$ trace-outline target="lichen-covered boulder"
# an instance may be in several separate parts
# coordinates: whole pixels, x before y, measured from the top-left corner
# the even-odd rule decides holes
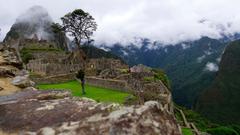
[[[31,81],[28,75],[23,75],[25,76],[17,76],[13,78],[12,83],[12,84],[21,88],[24,88],[33,86],[36,84],[32,81]]]
[[[66,91],[24,91],[8,97],[0,97],[0,121],[1,119],[0,130],[6,134],[13,133],[17,134],[46,135],[64,134],[71,135],[144,135],[181,135],[178,125],[173,115],[167,112],[158,102],[152,101],[147,101],[144,105],[126,106],[122,106],[118,104],[110,104],[98,103],[90,99],[84,98],[78,98],[69,96]],[[58,98],[52,95],[65,95]],[[38,98],[43,97],[45,98]]]

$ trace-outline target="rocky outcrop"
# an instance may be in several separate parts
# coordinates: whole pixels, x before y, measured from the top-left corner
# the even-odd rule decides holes
[[[4,66],[11,65],[17,67],[18,69],[22,69],[22,64],[21,59],[20,59],[18,54],[17,53],[16,49],[5,46],[7,45],[2,45],[2,43],[0,46],[4,46],[0,49],[0,56],[1,54],[0,58],[1,56],[0,61],[0,66]]]
[[[33,6],[27,11],[17,18],[15,23],[13,25],[10,30],[7,34],[4,40],[4,42],[8,42],[25,39],[45,40],[46,41],[55,42],[56,44],[55,48],[56,47],[67,51],[68,49],[68,39],[65,35],[64,33],[57,33],[53,31],[52,26],[53,22],[52,19],[48,13],[48,11],[44,8],[40,6]]]
[[[22,76],[18,76],[14,77],[11,83],[16,86],[20,87],[21,88],[31,87],[35,85],[35,83],[34,82],[30,80],[29,75],[24,75]]]
[[[34,86],[34,82],[32,82],[29,78],[29,73],[26,71],[21,69],[23,68],[21,60],[18,55],[16,50],[13,48],[11,48],[6,45],[0,45],[1,46],[0,51],[0,87],[1,85],[0,95],[8,95],[16,92],[22,89],[27,87]]]
[[[11,83],[11,82],[13,78],[20,70],[21,67],[22,69],[22,65],[20,60],[19,57],[18,58],[16,52],[14,49],[6,47],[5,45],[0,44],[0,85],[1,89],[0,91],[0,95],[8,95],[15,92],[20,90],[20,88],[12,84]]]
[[[117,104],[108,104],[98,103],[92,100],[84,98],[78,98],[69,96],[69,92],[63,91],[37,91],[31,90],[22,92],[6,97],[0,97],[0,116],[1,122],[0,127],[3,133],[7,134],[11,133],[20,134],[29,134],[36,135],[34,134],[47,135],[64,134],[79,135],[77,134],[86,135],[125,135],[135,135],[146,134],[151,135],[155,134],[168,135],[181,135],[179,128],[173,115],[169,114],[158,102],[152,101],[146,102],[142,105],[129,106],[125,107]]]

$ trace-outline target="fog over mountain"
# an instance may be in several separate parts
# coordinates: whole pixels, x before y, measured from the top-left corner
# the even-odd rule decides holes
[[[54,38],[54,34],[51,29],[51,25],[53,22],[53,21],[50,15],[49,17],[48,11],[44,8],[40,6],[34,6],[32,7],[22,14],[17,18],[9,33],[6,35],[5,40],[7,40],[10,38],[18,38],[22,37],[27,38],[33,38],[35,34],[39,39],[49,40],[53,40]]]
[[[140,37],[149,39],[153,41],[159,41],[163,43],[162,45],[172,43],[172,44],[183,41],[198,39],[203,36],[207,36],[213,38],[219,38],[223,35],[230,35],[240,31],[240,18],[239,14],[240,10],[239,6],[240,2],[237,0],[191,0],[150,0],[113,0],[90,0],[86,1],[82,0],[71,0],[71,3],[67,0],[23,0],[8,0],[7,2],[2,0],[0,3],[0,27],[2,30],[1,39],[3,39],[5,35],[16,20],[17,17],[23,13],[29,8],[35,5],[39,5],[45,7],[55,22],[60,22],[60,17],[77,8],[83,9],[91,14],[95,17],[99,27],[94,36],[94,38],[97,44],[104,43],[110,45],[117,42],[124,44],[135,41],[135,39]]]

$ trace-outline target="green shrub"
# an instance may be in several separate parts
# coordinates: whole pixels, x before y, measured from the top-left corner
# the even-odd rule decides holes
[[[212,135],[239,135],[234,129],[222,126],[221,127],[213,128],[207,130],[207,132],[211,134]]]
[[[184,113],[188,121],[189,122],[193,122],[200,131],[206,131],[206,129],[213,128],[215,128],[219,126],[220,125],[218,125],[214,123],[213,123],[204,117],[202,116],[198,113],[194,111],[187,109],[184,107],[179,106],[175,104],[174,106],[177,108],[181,109]],[[181,115],[177,110],[175,113],[175,117],[176,117],[178,121],[183,121]]]
[[[240,135],[240,125],[230,125],[229,127],[233,129]]]
[[[23,62],[26,63],[30,62],[28,61],[34,58],[31,52],[27,49],[23,48],[20,52],[21,57]]]
[[[129,69],[119,69],[119,70],[122,74],[126,74],[129,73]]]
[[[154,75],[154,79],[159,80],[161,80],[166,87],[170,89],[171,87],[170,81],[169,80],[165,72],[160,69],[152,69],[152,70],[155,74]]]
[[[151,82],[152,82],[156,79],[153,77],[144,77],[144,81]]]
[[[132,105],[137,103],[138,102],[138,98],[136,96],[130,95],[126,97],[124,103],[126,105]]]
[[[185,135],[193,135],[193,131],[192,133],[191,129],[187,128],[182,128],[182,134]]]

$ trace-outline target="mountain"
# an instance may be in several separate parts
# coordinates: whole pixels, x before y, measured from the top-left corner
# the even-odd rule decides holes
[[[94,46],[90,45],[83,45],[85,46],[81,46],[81,49],[84,51],[88,58],[103,58],[101,57],[108,58],[119,59],[123,61],[121,58],[115,55],[110,52],[108,52],[102,49],[100,49]]]
[[[152,42],[147,39],[143,39],[139,42],[130,44],[128,45],[116,44],[110,47],[105,45],[100,46],[119,56],[123,59],[130,65],[143,64],[151,67],[155,67],[164,69],[169,77],[171,81],[172,85],[172,90],[174,101],[178,104],[190,108],[195,104],[196,100],[203,89],[209,86],[215,77],[218,69],[218,63],[221,57],[221,55],[226,45],[226,43],[220,40],[213,39],[206,37],[202,37],[201,39],[194,41],[183,42],[175,45],[164,45],[160,43],[156,42]]]
[[[231,42],[227,47],[222,57],[217,75],[210,87],[206,89],[200,97],[197,103],[196,110],[198,111],[211,120],[215,121],[220,122],[235,124],[240,124],[240,116],[239,118],[240,110],[240,99],[239,101],[240,95],[240,40],[236,40],[238,41]]]
[[[24,39],[28,39],[37,38],[40,40],[45,40],[53,42],[55,42],[59,48],[66,50],[68,49],[68,40],[64,33],[54,33],[52,27],[53,21],[46,9],[40,6],[34,6],[29,9],[24,13],[18,17],[8,33],[7,34],[3,42],[7,42],[13,40]]]

